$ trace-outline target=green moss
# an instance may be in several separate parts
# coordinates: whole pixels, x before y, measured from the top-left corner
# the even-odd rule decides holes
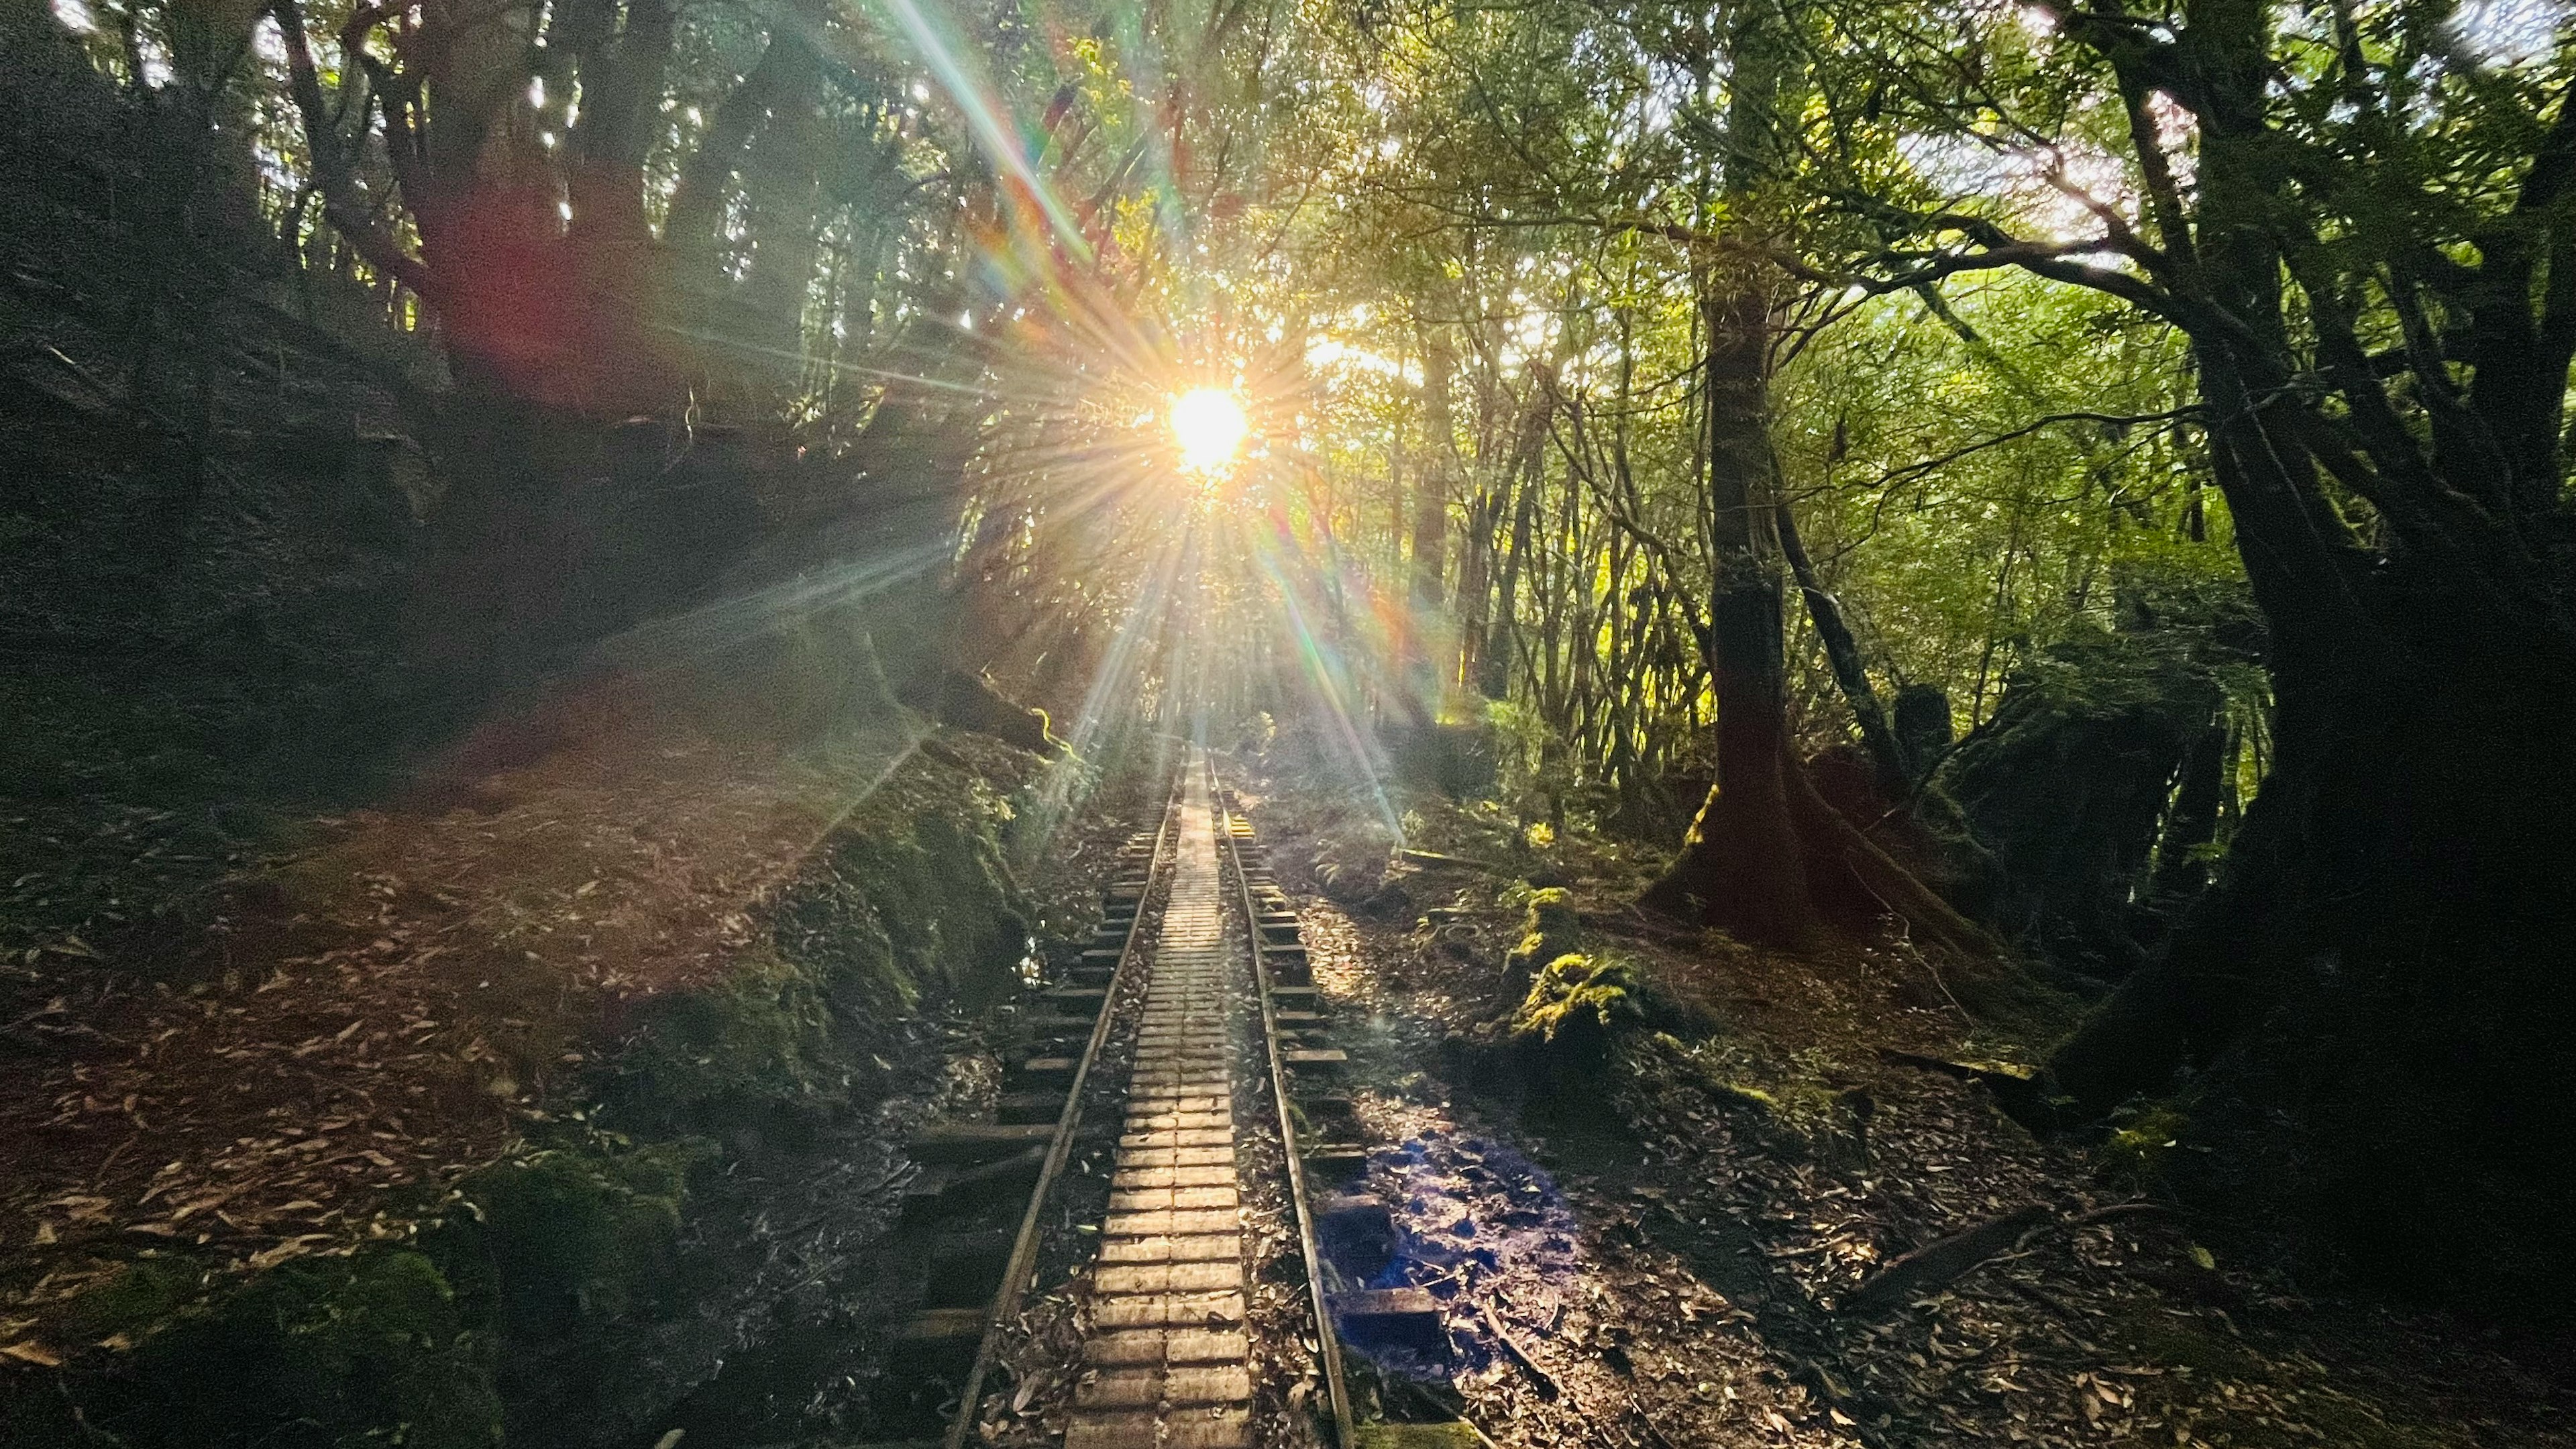
[[[1570,953],[1552,959],[1533,981],[1528,994],[1509,1023],[1514,1037],[1588,1049],[1605,1046],[1610,1033],[1619,1026],[1643,1024],[1645,1017],[1635,970],[1623,962]]]
[[[617,1065],[626,1106],[641,1109],[643,1120],[681,1126],[748,1119],[768,1108],[801,1106],[840,1086],[832,1043],[832,1015],[817,971],[793,965],[762,949],[714,989],[665,998],[652,1013],[648,1029]]]
[[[1464,1421],[1438,1424],[1370,1424],[1355,1426],[1354,1436],[1357,1449],[1475,1449],[1485,1441]]]
[[[478,1172],[462,1185],[464,1211],[449,1216],[431,1240],[436,1253],[491,1300],[493,1314],[511,1341],[540,1342],[672,1308],[673,1266],[692,1174],[716,1160],[716,1147],[703,1139],[684,1138],[626,1150],[613,1140],[542,1152]]]
[[[88,1287],[64,1307],[52,1328],[52,1337],[64,1343],[91,1344],[119,1336],[137,1340],[165,1322],[197,1294],[200,1274],[192,1267],[168,1260],[145,1259],[126,1264],[112,1275]]]
[[[489,1335],[469,1330],[459,1312],[455,1294],[436,1266],[418,1252],[398,1251],[364,1255],[346,1278],[315,1302],[313,1311],[283,1322],[286,1351],[277,1362],[288,1405],[330,1404],[341,1407],[335,1445],[393,1443],[420,1446],[477,1446],[499,1442],[500,1403],[492,1385]]]
[[[205,1293],[206,1266],[180,1259],[135,1261],[81,1296],[63,1315],[60,1337],[78,1343],[119,1335],[137,1345],[130,1356],[84,1384],[79,1400],[83,1417],[142,1449],[251,1444],[308,1449],[385,1444],[461,1449],[500,1442],[504,1393],[513,1381],[563,1397],[547,1366],[568,1358],[612,1360],[622,1333],[687,1312],[695,1286],[684,1270],[680,1239],[692,1174],[715,1158],[712,1145],[695,1138],[637,1147],[604,1135],[493,1166],[466,1179],[445,1214],[424,1227],[417,1246],[299,1259]],[[84,1443],[77,1420],[29,1427],[0,1412],[10,1443]]]
[[[1547,964],[1580,950],[1581,934],[1579,914],[1570,891],[1560,888],[1545,888],[1529,893],[1521,940],[1505,956],[1505,972],[1515,981],[1533,980]]]
[[[1016,968],[1027,947],[1027,924],[1017,905],[1021,894],[1010,875],[991,821],[962,822],[949,813],[926,810],[904,835],[878,842],[849,861],[861,888],[874,903],[902,973],[915,983],[939,982],[971,1005],[999,999],[1016,984]]]
[[[420,1251],[377,1247],[352,1256],[304,1259],[281,1266],[205,1304],[188,1307],[143,1340],[117,1374],[85,1394],[83,1419],[54,1429],[11,1423],[12,1443],[99,1442],[89,1431],[104,1430],[137,1449],[252,1443],[284,1449],[338,1449],[397,1444],[423,1449],[480,1449],[500,1443],[501,1416],[491,1335],[478,1328],[439,1267]],[[193,1283],[178,1265],[163,1265],[147,1274],[121,1273],[110,1296],[121,1310],[140,1311]]]
[[[1022,893],[1006,865],[999,832],[1013,812],[979,777],[924,759],[899,774],[833,836],[775,908],[767,946],[746,953],[720,985],[662,999],[652,1006],[645,1030],[617,1064],[619,1120],[668,1132],[729,1132],[833,1114],[847,1104],[854,1083],[868,1076],[844,1045],[853,1026],[912,1011],[927,992],[973,1005],[997,999],[1014,986],[1030,940]]]
[[[825,993],[841,1010],[902,1010],[914,1005],[919,989],[914,977],[898,965],[893,941],[874,901],[884,886],[868,869],[869,842],[841,837],[828,847],[822,867],[797,883],[780,903],[772,928],[772,942],[778,954],[813,972]]]
[[[2176,1148],[2189,1125],[2188,1117],[2173,1104],[2157,1103],[2137,1110],[2095,1150],[2095,1164],[2106,1180],[2132,1191],[2144,1190],[2161,1180],[2167,1155]]]

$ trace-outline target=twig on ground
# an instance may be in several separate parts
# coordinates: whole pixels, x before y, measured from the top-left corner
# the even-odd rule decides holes
[[[1533,1360],[1530,1356],[1512,1337],[1489,1307],[1480,1304],[1476,1310],[1483,1324],[1513,1361],[1536,1380],[1544,1397],[1553,1400],[1564,1394],[1562,1386]]]
[[[1844,1311],[1865,1313],[1886,1309],[1947,1285],[2017,1242],[2024,1233],[2045,1223],[2051,1215],[2046,1205],[2032,1204],[2013,1212],[1987,1220],[1897,1257],[1851,1292],[1844,1301]]]

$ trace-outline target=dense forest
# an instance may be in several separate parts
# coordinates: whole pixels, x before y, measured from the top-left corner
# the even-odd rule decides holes
[[[724,1419],[745,1359],[786,1378],[814,1333],[870,1366],[869,1283],[899,1251],[863,1201],[1026,985],[1079,954],[1116,837],[1154,826],[1178,739],[1214,750],[1351,954],[1346,1002],[1389,1033],[1379,1100],[1453,1090],[1509,1132],[1655,1143],[1642,1103],[1687,1077],[1725,1120],[1689,1147],[1805,1162],[1777,1221],[1892,1191],[1914,1086],[1976,1129],[1941,1152],[2039,1174],[2073,1221],[2163,1223],[2187,1308],[2349,1384],[2419,1370],[2462,1397],[2366,1432],[2279,1407],[2224,1434],[2079,1386],[2050,1443],[2563,1443],[2576,1172],[2576,527],[2566,401],[2576,353],[2576,17],[2544,0],[2032,3],[905,0],[0,0],[0,1438],[32,1444],[678,1443],[894,1443],[902,1434],[818,1389],[795,1425]],[[1746,1315],[1801,1384],[1740,1442],[1994,1442],[2006,1429],[1854,1382],[1865,1350],[1801,1307]],[[1873,1262],[1958,1244],[1959,1210],[1890,1207]],[[1588,1442],[1541,1416],[1483,1428],[1502,1443]],[[1496,1325],[1495,1363],[1581,1397]],[[2495,1364],[2446,1368],[2420,1346],[2475,1341]],[[2043,1273],[2012,1301],[2089,1312]]]

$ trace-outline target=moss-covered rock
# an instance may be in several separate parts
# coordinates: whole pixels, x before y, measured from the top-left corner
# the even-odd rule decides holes
[[[1545,1048],[1563,1066],[1586,1070],[1607,1066],[1613,1034],[1622,1027],[1643,1025],[1647,1019],[1641,985],[1633,968],[1618,960],[1568,953],[1552,959],[1533,981],[1528,994],[1510,1021],[1510,1033],[1516,1040]]]
[[[768,1124],[778,1113],[820,1106],[838,1086],[832,1014],[823,972],[786,961],[769,948],[750,952],[741,968],[710,990],[683,994],[656,1004],[647,1029],[617,1063],[619,1105],[639,1127],[748,1126]]]
[[[717,1145],[699,1137],[635,1145],[607,1133],[577,1136],[473,1174],[421,1246],[457,1286],[459,1301],[502,1351],[495,1379],[512,1440],[563,1444],[612,1441],[667,1401],[671,1388],[659,1372],[668,1325],[687,1322],[724,1274],[692,1251],[682,1236],[704,1177],[722,1161]]]
[[[203,1274],[190,1265],[159,1257],[130,1261],[77,1295],[56,1314],[47,1332],[54,1341],[81,1345],[119,1340],[130,1342],[148,1334],[196,1297]]]
[[[451,1212],[428,1242],[461,1275],[486,1276],[498,1326],[514,1341],[533,1344],[668,1308],[674,1287],[672,1269],[693,1173],[714,1164],[718,1150],[704,1139],[687,1138],[621,1150],[613,1142],[543,1151],[486,1169],[462,1184],[462,1212]]]
[[[911,1011],[926,995],[973,1005],[999,1000],[1015,986],[1030,944],[1026,908],[999,839],[1013,812],[1000,795],[945,751],[925,754],[890,780],[830,838],[773,909],[768,940],[746,952],[722,980],[708,989],[665,997],[649,1007],[645,1028],[616,1062],[615,1111],[634,1130],[673,1133],[791,1133],[840,1111],[873,1074],[847,1047],[854,1027]]]

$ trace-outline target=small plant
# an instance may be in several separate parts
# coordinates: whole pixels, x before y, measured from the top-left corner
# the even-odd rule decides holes
[[[2168,1154],[2178,1146],[2189,1125],[2189,1118],[2171,1103],[2154,1103],[2137,1109],[2100,1145],[2095,1154],[2097,1168],[2107,1180],[2133,1191],[2143,1191],[2161,1181]]]

